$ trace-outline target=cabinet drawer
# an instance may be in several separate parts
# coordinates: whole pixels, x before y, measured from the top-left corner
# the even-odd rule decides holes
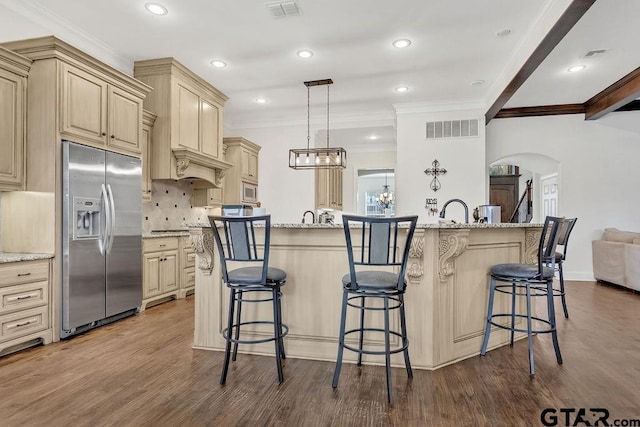
[[[6,341],[46,329],[48,326],[48,306],[44,306],[15,313],[0,316],[0,341]]]
[[[190,269],[185,269],[184,274],[184,279],[183,288],[186,288],[195,287],[195,268],[188,268]]]
[[[184,268],[195,267],[195,262],[196,256],[195,252],[191,251],[192,252],[187,252],[185,256],[185,261]]]
[[[19,262],[0,265],[0,288],[6,286],[39,281],[48,280],[49,268],[49,261],[36,261],[34,262]]]
[[[48,281],[41,281],[30,283],[17,285],[0,288],[0,315],[15,311],[44,305],[48,303]]]
[[[143,252],[145,253],[158,251],[173,250],[178,250],[178,237],[168,237],[166,238],[152,238],[143,240]]]

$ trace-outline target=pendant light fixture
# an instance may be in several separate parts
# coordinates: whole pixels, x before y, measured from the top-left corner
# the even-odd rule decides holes
[[[391,207],[395,201],[392,193],[389,189],[389,185],[387,183],[387,174],[385,171],[385,182],[382,193],[379,194],[378,201],[379,206],[386,209]]]
[[[329,85],[333,84],[332,79],[325,79],[303,82],[307,88],[307,145],[306,149],[289,149],[289,167],[295,169],[342,169],[346,168],[346,150],[341,147],[330,147],[329,140]],[[327,119],[326,142],[326,148],[310,148],[310,87],[327,85]]]

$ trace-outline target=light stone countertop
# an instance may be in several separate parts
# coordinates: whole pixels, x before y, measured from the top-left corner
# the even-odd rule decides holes
[[[55,254],[49,253],[18,253],[4,252],[0,252],[0,264],[5,263],[28,261],[47,259],[53,258]]]
[[[448,223],[439,223],[417,224],[416,229],[485,229],[508,228],[540,228],[544,224],[532,223],[501,223],[497,224],[479,223]],[[344,224],[322,224],[314,223],[310,224],[294,223],[272,223],[270,228],[294,228],[317,229],[342,229]],[[190,228],[210,228],[210,223],[190,223],[185,225]]]
[[[152,238],[175,237],[188,237],[190,233],[187,229],[183,231],[160,231],[162,232],[155,231],[143,233],[142,236],[143,239]]]

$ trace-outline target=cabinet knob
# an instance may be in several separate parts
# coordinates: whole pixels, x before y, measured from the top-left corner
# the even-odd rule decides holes
[[[113,139],[115,139],[115,135],[113,135],[109,136]]]
[[[102,136],[106,136],[106,133],[102,132],[101,134]]]

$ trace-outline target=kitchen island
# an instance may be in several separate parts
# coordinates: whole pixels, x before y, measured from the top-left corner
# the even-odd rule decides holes
[[[408,287],[405,297],[410,356],[414,369],[434,369],[479,354],[485,325],[489,277],[488,272],[491,265],[510,262],[535,262],[542,225],[538,224],[423,224],[417,226],[411,246],[407,271]],[[287,357],[334,361],[336,356],[342,292],[341,277],[349,271],[343,226],[328,224],[272,224],[270,265],[287,271],[287,282],[283,289],[283,322],[289,326],[289,333],[285,340]],[[218,258],[211,229],[207,224],[192,224],[190,228],[190,240],[196,252],[196,276],[194,348],[223,351],[225,342],[220,332],[226,320],[229,293],[221,280]],[[243,315],[271,319],[270,304],[251,304],[258,307],[243,307]],[[273,343],[240,346],[238,351],[273,355]],[[508,330],[497,329],[492,332],[489,347],[493,348],[508,343]],[[382,334],[364,335],[367,345],[383,348],[384,342]],[[496,311],[508,312],[509,302],[504,294],[496,297]],[[382,316],[368,315],[367,324],[382,326]],[[365,355],[364,363],[384,364],[383,358]],[[347,326],[356,325],[356,310],[350,310]],[[404,366],[401,353],[392,356],[394,366]],[[399,329],[399,320],[395,312],[391,322],[392,329]],[[347,351],[345,361],[355,361],[355,354]]]

